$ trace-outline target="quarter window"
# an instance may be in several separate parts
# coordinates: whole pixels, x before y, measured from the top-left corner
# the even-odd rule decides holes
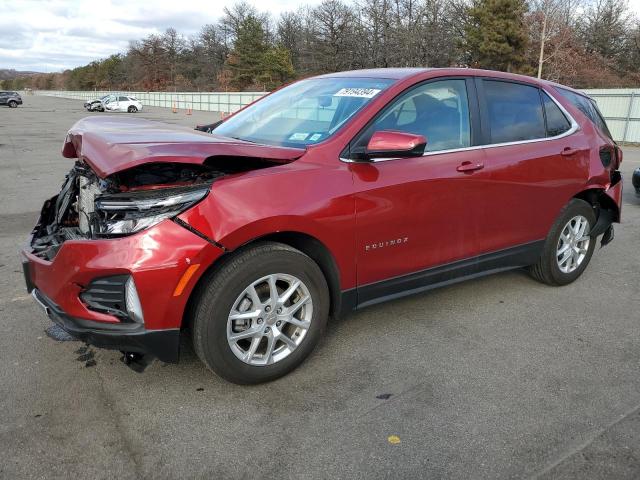
[[[392,102],[374,121],[356,142],[355,151],[363,151],[372,135],[378,131],[398,131],[423,135],[427,140],[426,151],[437,151],[461,148],[470,146],[470,130],[468,101],[465,80],[455,79],[430,82],[411,89]]]
[[[561,88],[557,88],[558,92],[591,120],[594,124],[598,126],[603,133],[612,140],[612,136],[604,119],[594,101],[591,99],[568,90]]]
[[[507,82],[484,80],[484,88],[490,131],[490,139],[493,144],[544,138],[547,136],[539,91],[537,87]]]
[[[546,118],[547,136],[550,137],[555,137],[569,130],[571,126],[568,120],[554,101],[549,96],[546,92],[542,92],[544,106]]]

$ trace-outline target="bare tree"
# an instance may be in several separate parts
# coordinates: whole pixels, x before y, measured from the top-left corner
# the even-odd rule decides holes
[[[537,77],[542,79],[543,65],[561,54],[563,49],[573,37],[574,12],[584,0],[531,0],[529,17],[533,43],[539,45],[537,68]]]

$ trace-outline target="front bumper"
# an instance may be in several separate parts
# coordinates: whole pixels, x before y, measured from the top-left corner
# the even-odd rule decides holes
[[[27,246],[21,253],[27,288],[44,308],[50,318],[71,334],[96,346],[152,355],[166,362],[177,361],[180,328],[190,294],[207,267],[223,254],[222,250],[170,220],[166,220],[138,234],[120,238],[93,240],[69,240],[64,242],[53,259],[49,261],[37,256]],[[144,325],[91,309],[79,296],[93,280],[114,275],[130,275],[134,279],[144,318]],[[195,264],[201,265],[179,292],[175,290],[188,268]]]
[[[73,336],[89,344],[102,348],[150,355],[166,363],[177,363],[179,358],[179,339],[180,329],[148,330],[142,325],[134,323],[107,324],[74,318],[66,314],[50,299],[43,294],[36,288],[31,293],[35,300],[42,307],[49,318]]]

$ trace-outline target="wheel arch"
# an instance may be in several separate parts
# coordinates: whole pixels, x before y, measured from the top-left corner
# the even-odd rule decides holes
[[[584,200],[595,208],[596,218],[600,218],[600,211],[605,210],[611,212],[612,221],[616,222],[620,222],[620,208],[610,196],[606,194],[605,188],[600,187],[594,187],[580,191],[573,198]]]
[[[327,282],[330,296],[330,316],[334,317],[340,314],[342,306],[342,293],[340,287],[340,274],[336,260],[328,248],[318,239],[306,233],[294,231],[283,231],[263,235],[247,241],[237,248],[226,252],[207,267],[200,277],[190,293],[183,315],[182,327],[188,326],[191,320],[198,295],[202,288],[219,269],[238,254],[259,243],[266,242],[276,242],[285,244],[299,250],[311,258],[320,268]]]

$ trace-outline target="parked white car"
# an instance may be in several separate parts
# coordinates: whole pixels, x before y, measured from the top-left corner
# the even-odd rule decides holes
[[[103,105],[105,111],[114,111],[134,113],[142,110],[143,106],[141,102],[134,97],[123,95],[112,95],[101,101]]]

